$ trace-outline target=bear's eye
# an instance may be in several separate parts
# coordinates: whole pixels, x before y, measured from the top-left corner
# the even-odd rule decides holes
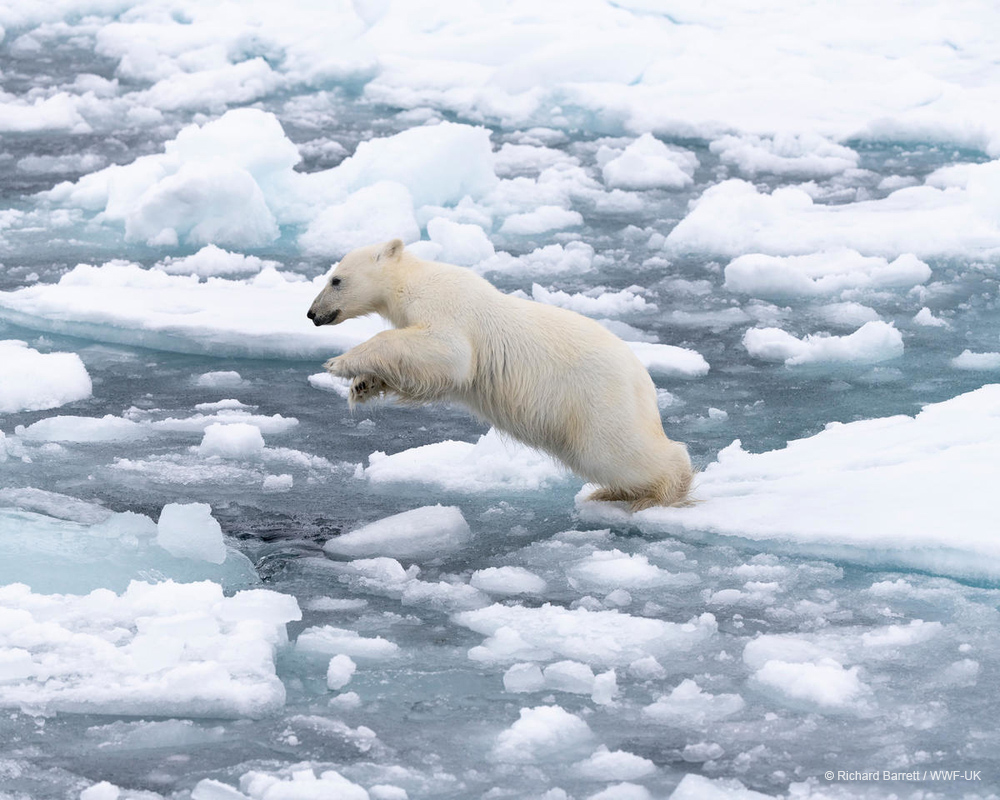
[[[340,285],[341,281],[342,280],[338,277],[333,277],[330,281],[330,286],[331,286],[335,287]]]

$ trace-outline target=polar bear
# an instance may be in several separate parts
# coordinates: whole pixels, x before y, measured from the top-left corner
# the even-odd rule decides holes
[[[352,405],[388,393],[408,402],[457,401],[504,433],[558,458],[577,474],[601,487],[590,499],[628,502],[634,511],[657,505],[686,505],[693,471],[686,447],[667,438],[662,427],[653,380],[628,345],[597,323],[574,312],[504,294],[469,269],[423,260],[406,251],[400,239],[353,250],[342,259],[306,314],[318,327],[377,312],[394,326],[324,364],[329,373],[352,381],[349,398]]]

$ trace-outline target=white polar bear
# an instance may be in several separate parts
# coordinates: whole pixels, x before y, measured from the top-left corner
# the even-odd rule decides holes
[[[625,343],[596,322],[571,311],[505,295],[469,269],[422,260],[405,251],[401,240],[360,248],[345,255],[307,313],[316,325],[332,324],[377,312],[394,326],[326,363],[325,368],[336,376],[352,379],[351,404],[388,392],[407,402],[458,401],[500,430],[561,460],[579,475],[601,487],[591,499],[629,502],[633,510],[659,505],[686,504],[693,472],[685,445],[670,440],[663,431],[653,382],[645,368]]]

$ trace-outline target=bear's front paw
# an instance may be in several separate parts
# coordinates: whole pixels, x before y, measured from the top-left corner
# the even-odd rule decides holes
[[[345,359],[343,355],[327,360],[324,365],[325,370],[335,376],[343,378],[353,378],[357,373],[351,370],[349,363]]]
[[[349,391],[349,402],[352,406],[358,403],[363,403],[370,399],[377,397],[386,391],[387,387],[384,381],[372,375],[365,375],[354,378]]]

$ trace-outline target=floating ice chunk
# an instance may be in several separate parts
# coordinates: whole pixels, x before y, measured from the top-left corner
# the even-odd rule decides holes
[[[795,706],[802,705],[822,710],[844,710],[854,708],[870,693],[870,689],[859,679],[857,667],[845,668],[833,658],[822,658],[815,662],[789,662],[778,660],[767,660],[751,677],[751,684]]]
[[[89,133],[92,129],[80,114],[77,99],[65,92],[59,92],[46,98],[36,97],[32,103],[0,101],[0,132],[32,132],[56,130],[64,130],[76,133]],[[5,92],[3,98],[10,97]]]
[[[923,307],[913,318],[913,322],[918,325],[926,327],[939,327],[948,328],[952,325],[946,320],[939,317],[935,317],[929,308]]]
[[[26,427],[18,426],[16,431],[18,436],[29,441],[86,443],[121,441],[134,441],[148,437],[153,433],[148,427],[133,421],[107,414],[102,418],[59,415],[43,419]]]
[[[774,256],[759,254],[742,255],[730,262],[725,269],[725,288],[765,299],[781,299],[799,296],[835,295],[847,290],[909,288],[926,282],[932,276],[930,267],[912,254],[904,254],[890,262],[879,256],[866,257],[854,250],[836,250],[827,252],[796,256]]]
[[[337,326],[313,327],[304,315],[325,278],[309,282],[267,268],[247,280],[210,278],[202,282],[191,276],[174,276],[126,262],[111,262],[101,266],[79,265],[61,277],[59,283],[38,285],[0,295],[0,316],[32,329],[78,336],[86,339],[194,354],[290,358],[324,358],[362,342],[386,327],[374,318],[351,320]],[[246,314],[248,308],[256,309],[253,315]],[[82,375],[77,385],[82,392]]]
[[[709,364],[700,354],[695,351],[671,345],[641,342],[626,342],[642,363],[651,373],[671,377],[686,377],[691,378],[704,376],[709,370]]]
[[[213,423],[205,426],[203,439],[196,449],[199,454],[206,457],[217,456],[224,458],[247,460],[261,457],[265,444],[260,428],[255,425],[247,423]]]
[[[506,177],[524,173],[537,173],[549,167],[561,165],[579,166],[579,160],[564,151],[548,147],[507,142],[495,153],[494,166],[496,174]]]
[[[694,680],[685,679],[667,695],[661,697],[654,703],[643,708],[643,714],[656,722],[677,727],[701,727],[707,722],[723,719],[740,711],[746,706],[743,698],[737,694],[725,694],[713,695],[702,690]]]
[[[1000,180],[1000,169],[983,178],[977,189],[937,189],[927,185],[900,189],[883,199],[836,205],[815,203],[804,190],[792,187],[777,188],[770,194],[762,194],[751,184],[734,178],[709,187],[693,205],[687,216],[667,235],[667,247],[674,252],[708,252],[735,257],[745,253],[799,255],[844,248],[892,258],[907,252],[920,257],[966,255],[988,255],[1000,250],[1000,226],[993,203]]]
[[[389,555],[399,558],[418,558],[442,554],[465,546],[471,539],[470,529],[460,509],[454,506],[435,505],[418,508],[388,517],[328,540],[324,546],[326,553],[353,557]]]
[[[16,166],[18,170],[29,173],[54,175],[59,174],[86,173],[102,168],[107,162],[105,157],[95,153],[69,153],[61,156],[37,155],[29,155],[18,160]]]
[[[545,678],[540,667],[532,663],[517,663],[508,668],[504,675],[503,680],[505,691],[512,693],[524,693],[540,691],[545,688]]]
[[[297,764],[274,773],[259,771],[246,772],[239,780],[240,791],[213,779],[203,779],[195,787],[191,794],[192,800],[326,800],[335,798],[339,800],[370,800],[370,795],[363,787],[345,778],[335,770],[323,770],[317,778],[314,770],[306,764]]]
[[[602,744],[589,758],[573,765],[574,772],[585,779],[597,781],[626,781],[646,778],[656,773],[657,768],[653,761],[622,750],[610,751]]]
[[[583,217],[579,212],[552,205],[543,205],[532,211],[508,216],[504,221],[499,230],[500,234],[527,236],[583,225]]]
[[[723,163],[734,165],[742,175],[753,177],[761,173],[768,174],[822,179],[831,177],[857,167],[859,160],[858,153],[847,147],[835,143],[817,134],[800,134],[780,133],[771,138],[764,138],[754,135],[734,136],[729,134],[710,143],[709,149],[718,155]]]
[[[424,483],[439,486],[451,491],[466,492],[478,492],[511,489],[526,491],[542,489],[567,479],[567,472],[548,456],[521,444],[504,439],[492,428],[475,443],[448,441],[421,446],[390,455],[379,452],[372,453],[363,474],[366,479],[375,483],[406,482]]]
[[[709,613],[683,624],[633,616],[614,610],[590,611],[582,607],[570,610],[549,604],[536,608],[495,604],[486,608],[458,613],[452,618],[456,623],[489,637],[482,646],[470,649],[470,659],[488,662],[523,660],[550,660],[556,656],[601,666],[625,665],[645,656],[664,657],[692,649],[713,636],[717,629],[715,618]],[[515,643],[516,649],[508,648]]]
[[[828,322],[834,325],[846,327],[859,327],[869,322],[880,321],[880,316],[875,309],[856,302],[851,301],[826,304],[817,308],[818,313]]]
[[[890,323],[876,321],[866,323],[852,334],[841,336],[810,334],[801,339],[778,328],[750,328],[743,337],[743,345],[753,357],[768,361],[783,362],[787,367],[807,364],[840,363],[869,364],[882,362],[900,357],[903,352],[903,341],[901,333]]]
[[[408,244],[420,239],[420,229],[414,216],[412,195],[405,185],[390,181],[381,181],[360,189],[349,196],[344,202],[327,207],[314,218],[299,238],[299,244],[306,253],[339,258],[355,248],[398,237]]]
[[[213,244],[208,244],[192,255],[173,258],[169,257],[157,263],[156,267],[169,274],[194,275],[205,277],[254,273],[258,273],[265,267],[280,267],[278,262],[265,260],[255,256],[250,256],[225,250]]]
[[[650,563],[647,556],[636,554],[632,556],[614,548],[610,551],[598,550],[567,569],[567,576],[573,584],[589,589],[598,589],[611,590],[617,588],[623,588],[632,590],[647,589],[671,585],[676,586],[689,585],[698,581],[697,576],[692,573],[682,574],[673,574]]]
[[[171,503],[163,507],[157,527],[157,544],[173,556],[222,564],[226,557],[226,552],[221,527],[211,514],[211,508],[208,504],[198,503],[185,504]]]
[[[356,670],[356,664],[348,655],[342,654],[337,654],[330,660],[327,671],[326,678],[328,688],[337,692],[349,683]]]
[[[578,274],[589,271],[593,268],[594,250],[592,246],[583,242],[571,242],[565,245],[559,244],[546,245],[518,258],[502,252],[478,265],[477,269],[483,273],[498,271],[513,275],[524,275],[535,277],[568,273]]]
[[[325,372],[309,375],[307,379],[310,385],[317,389],[334,393],[345,399],[349,397],[351,381],[347,379],[337,377]]]
[[[121,791],[119,787],[106,781],[102,781],[92,785],[80,793],[80,800],[118,800],[121,796]]]
[[[272,712],[284,703],[284,688],[274,671],[275,650],[287,642],[285,624],[301,617],[295,598],[266,590],[255,590],[225,597],[220,585],[209,582],[178,584],[168,580],[154,585],[133,581],[120,596],[103,588],[84,596],[34,594],[23,583],[0,587],[0,606],[7,610],[6,623],[0,633],[0,647],[28,650],[33,663],[30,677],[0,684],[0,707],[29,708],[46,713],[212,717],[256,717]]]
[[[717,779],[713,780],[703,776],[689,773],[685,775],[674,791],[670,796],[669,800],[773,800],[773,796],[746,789],[742,783],[733,779]]]
[[[91,397],[92,391],[91,379],[80,357],[74,353],[57,353],[43,354],[27,346],[25,342],[17,340],[2,340],[0,344],[0,413],[46,410]]]
[[[524,568],[511,566],[491,567],[475,571],[470,578],[470,584],[475,588],[491,594],[509,595],[526,594],[543,594],[547,587],[546,581],[537,575]]]
[[[615,316],[657,310],[656,304],[648,302],[644,297],[626,289],[616,292],[592,292],[576,294],[569,294],[565,292],[548,290],[536,283],[532,287],[532,298],[536,301],[569,309],[584,314],[595,316]]]
[[[956,368],[966,370],[980,370],[985,371],[1000,370],[1000,352],[993,352],[975,353],[969,350],[965,350],[958,356],[951,360],[951,365]]]
[[[441,247],[437,259],[446,262],[466,266],[472,266],[495,255],[494,246],[479,224],[465,224],[440,217],[429,220],[426,226],[430,240]]]
[[[414,127],[389,137],[361,142],[353,155],[332,170],[338,181],[352,191],[382,181],[392,181],[403,185],[409,190],[416,205],[455,205],[466,196],[481,197],[499,182],[493,170],[493,155],[489,132],[486,128],[448,122],[435,125]]]
[[[584,720],[558,706],[541,706],[533,708],[521,708],[520,718],[498,736],[492,755],[497,761],[518,764],[543,763],[570,760],[593,745],[594,736],[590,728]]]
[[[223,164],[185,163],[173,174],[164,178],[144,192],[133,209],[124,216],[126,241],[144,242],[152,246],[176,247],[181,241],[191,244],[213,243],[249,247],[266,245],[279,237],[279,228],[260,187],[246,169]]]
[[[645,787],[628,781],[610,785],[606,788],[594,794],[588,796],[585,800],[653,800],[653,796]]]
[[[660,188],[671,189],[683,189],[693,184],[693,174],[699,163],[697,157],[691,152],[668,147],[650,134],[646,132],[625,148],[621,155],[603,164],[602,173],[606,185],[613,188],[636,190]]]
[[[327,625],[307,628],[300,633],[295,644],[295,650],[300,653],[326,655],[332,656],[342,654],[354,659],[369,660],[382,660],[396,656],[399,651],[398,645],[379,636],[371,637],[363,637],[355,631]]]
[[[12,507],[86,525],[92,525],[104,522],[113,516],[113,512],[96,503],[87,502],[64,494],[43,490],[31,487],[0,489],[0,507]]]
[[[274,475],[270,474],[265,477],[262,486],[262,491],[266,493],[280,493],[290,491],[294,484],[294,477],[290,474],[286,474]]]
[[[215,371],[213,372],[203,373],[196,378],[195,385],[204,388],[216,388],[220,389],[241,388],[246,385],[239,372],[233,371]]]
[[[941,403],[927,405],[916,417],[898,416],[842,424],[833,422],[817,435],[791,442],[784,448],[756,455],[743,450],[738,441],[721,451],[716,461],[699,474],[697,494],[702,503],[688,509],[653,509],[630,516],[629,523],[651,533],[734,535],[745,541],[768,542],[767,548],[803,548],[808,552],[871,565],[891,565],[957,576],[995,579],[1000,573],[1000,541],[996,538],[995,507],[984,487],[1000,480],[1000,384],[991,384]],[[582,492],[578,499],[583,520],[599,522],[622,519],[597,503],[584,503]]]
[[[30,490],[6,490],[0,498],[0,504],[12,503],[26,510],[0,508],[0,583],[25,583],[40,592],[87,592],[100,587],[124,590],[130,580],[154,573],[171,579],[189,581],[210,579],[219,581],[229,590],[254,585],[259,580],[248,558],[235,551],[225,550],[224,562],[219,564],[170,555],[156,543],[157,525],[148,517],[130,512],[116,514],[73,498]],[[71,520],[58,519],[52,512]]]

